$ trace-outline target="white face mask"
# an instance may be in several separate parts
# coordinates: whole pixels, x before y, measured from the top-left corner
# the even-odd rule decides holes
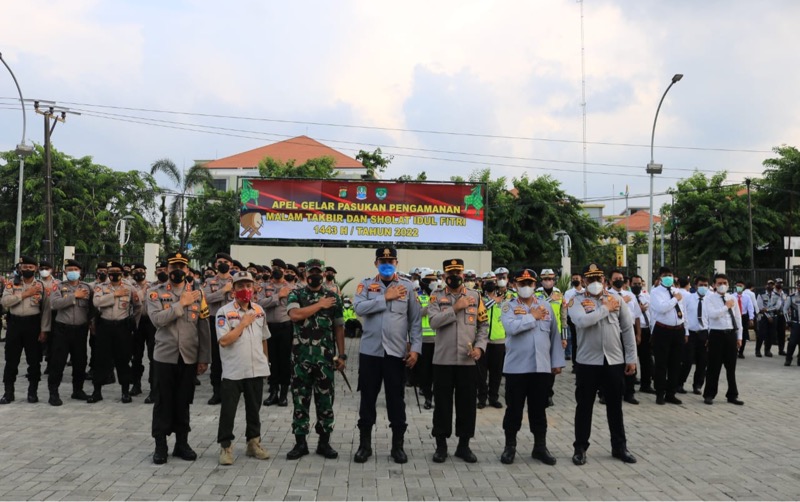
[[[728,286],[727,284],[723,284],[718,286],[717,285],[716,291],[717,289],[717,292],[724,295],[728,290]]]
[[[601,282],[597,281],[589,284],[586,288],[589,294],[595,296],[600,294],[603,290],[603,285]]]
[[[497,281],[497,286],[500,288],[504,288],[506,287],[508,283],[507,279],[501,279]]]
[[[40,277],[44,279],[50,278],[51,272],[50,270],[40,270]]]
[[[468,281],[464,283],[467,288],[473,289],[475,286],[475,282],[473,281]]]
[[[529,298],[533,295],[534,291],[534,287],[530,286],[522,286],[524,287],[519,287],[517,290],[518,295],[522,298],[525,299]]]

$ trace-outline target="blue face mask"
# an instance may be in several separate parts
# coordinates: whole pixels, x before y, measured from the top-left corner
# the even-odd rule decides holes
[[[661,283],[667,288],[672,287],[674,282],[674,278],[670,276],[666,276],[661,279]]]
[[[80,279],[80,272],[78,271],[68,271],[66,274],[68,281],[76,281]]]
[[[701,286],[697,288],[697,292],[699,296],[704,296],[707,294],[708,290],[708,288],[704,286]]]
[[[381,263],[378,267],[379,274],[384,277],[390,277],[394,275],[396,271],[396,267],[394,265],[386,263]]]

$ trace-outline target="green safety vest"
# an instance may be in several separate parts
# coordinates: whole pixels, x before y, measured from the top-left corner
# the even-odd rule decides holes
[[[551,294],[558,294],[558,299],[549,299],[543,291],[539,291],[534,294],[539,298],[546,300],[550,303],[557,321],[557,324],[559,332],[560,333],[562,329],[561,311],[563,300],[563,295],[561,292],[554,289]]]
[[[430,337],[435,336],[435,332],[430,326],[429,320],[427,315],[423,316],[421,320],[422,330],[422,336],[428,336]],[[429,296],[427,295],[419,294],[418,298],[423,309],[428,306],[429,302]]]
[[[504,327],[501,321],[501,317],[502,313],[500,303],[496,303],[489,310],[489,339],[493,341],[496,340],[504,340],[506,336]]]
[[[349,320],[356,319],[357,319],[357,315],[355,314],[354,310],[351,306],[350,308],[345,308],[343,311],[343,315],[345,322]]]

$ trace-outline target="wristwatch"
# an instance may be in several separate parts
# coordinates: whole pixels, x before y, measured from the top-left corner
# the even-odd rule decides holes
[[[343,353],[338,355],[338,359],[345,361],[349,358],[348,357],[347,354]]]

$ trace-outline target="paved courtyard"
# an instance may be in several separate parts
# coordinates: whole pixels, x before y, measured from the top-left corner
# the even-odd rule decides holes
[[[548,410],[550,450],[559,460],[552,468],[530,458],[531,434],[521,432],[516,463],[508,467],[498,462],[504,441],[501,426],[504,410],[478,410],[478,432],[472,446],[480,462],[471,465],[451,456],[444,465],[431,462],[434,442],[430,436],[432,411],[418,411],[412,388],[406,392],[409,427],[406,443],[409,462],[401,467],[388,458],[390,433],[384,409],[380,410],[373,456],[365,465],[351,462],[357,445],[357,393],[348,392],[340,378],[337,382],[336,428],[331,440],[341,457],[332,461],[313,454],[317,437],[310,436],[312,454],[297,461],[287,461],[284,454],[292,448],[291,408],[261,408],[263,437],[273,457],[263,462],[244,456],[244,410],[240,404],[235,465],[223,468],[217,464],[218,446],[215,441],[219,409],[205,404],[211,393],[207,375],[202,376],[192,411],[190,442],[201,457],[194,463],[172,458],[163,466],[152,465],[153,442],[150,436],[151,406],[142,403],[143,396],[135,397],[133,404],[120,404],[118,386],[105,386],[105,401],[92,405],[68,399],[71,385],[62,383],[63,407],[48,406],[46,384],[40,384],[40,404],[25,403],[26,380],[18,381],[17,402],[0,407],[0,499],[250,500],[255,499],[315,500],[388,499],[392,500],[651,499],[800,499],[800,366],[784,367],[782,357],[755,359],[751,342],[745,360],[739,360],[738,373],[743,408],[731,405],[722,398],[712,406],[704,405],[700,396],[686,395],[683,405],[655,406],[653,395],[638,395],[643,404],[624,408],[630,450],[640,459],[636,465],[626,465],[611,457],[603,406],[597,405],[588,463],[580,468],[571,464],[574,404],[574,376],[566,373],[557,379],[555,406]],[[356,382],[358,340],[348,340],[350,382]],[[457,440],[450,439],[451,455]]]

